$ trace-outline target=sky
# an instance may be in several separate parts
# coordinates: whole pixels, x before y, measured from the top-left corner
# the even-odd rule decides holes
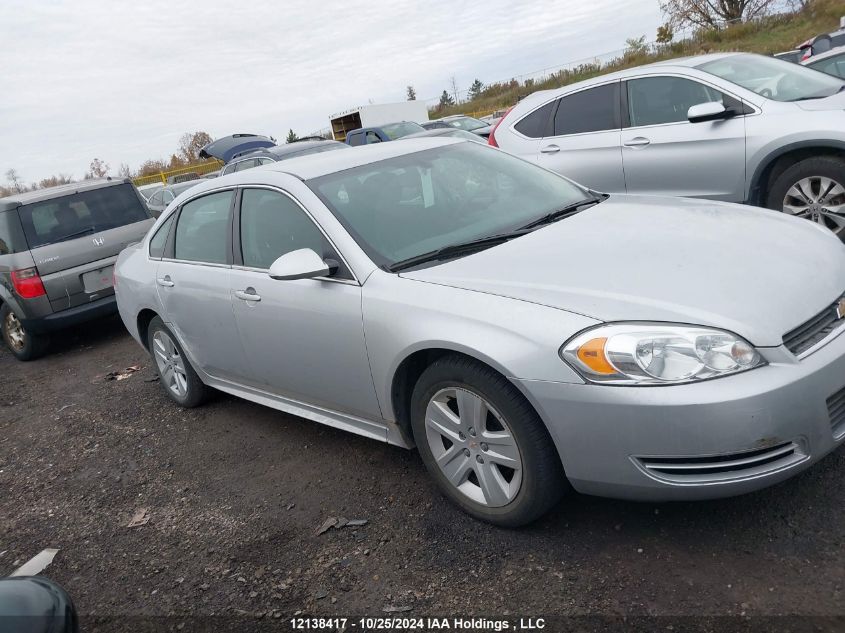
[[[406,85],[413,85],[419,99],[436,99],[455,76],[459,90],[465,90],[475,78],[488,83],[621,49],[627,38],[645,35],[650,41],[661,21],[657,0],[527,0],[463,0],[416,2],[412,0],[253,0],[249,2],[193,1],[0,0],[0,37],[4,52],[0,75],[0,185],[8,168],[15,168],[26,184],[61,172],[80,179],[95,156],[107,162],[115,175],[121,162],[135,169],[146,159],[169,159],[183,133],[205,130],[215,138],[237,132],[272,135],[281,141],[291,128],[301,135],[329,127],[329,115],[358,105],[404,101]]]

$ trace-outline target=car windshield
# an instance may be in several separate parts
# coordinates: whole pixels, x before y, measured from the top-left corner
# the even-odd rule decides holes
[[[842,80],[805,67],[777,59],[754,55],[734,55],[697,65],[698,69],[739,85],[766,98],[783,102],[823,98],[838,93],[845,85]]]
[[[410,122],[401,122],[382,126],[382,129],[391,141],[413,133],[424,131],[423,127],[416,123]]]
[[[487,127],[487,123],[471,117],[463,117],[459,118],[451,119],[443,121],[449,126],[467,131],[471,131],[485,127]]]
[[[188,182],[172,185],[166,188],[175,196],[177,196],[183,192],[201,183],[192,181],[188,181]]]
[[[64,241],[148,219],[149,213],[144,209],[133,185],[127,184],[97,188],[22,206],[19,210],[20,220],[30,248],[34,248],[48,244]]]
[[[555,211],[592,197],[588,191],[562,177],[507,154],[476,143],[461,142],[392,158],[316,178],[306,183],[324,202],[373,261],[382,268],[449,246],[514,231]]]

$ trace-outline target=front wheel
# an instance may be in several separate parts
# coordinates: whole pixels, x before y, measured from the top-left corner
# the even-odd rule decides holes
[[[813,221],[829,229],[840,238],[845,238],[845,161],[831,157],[818,157],[803,160],[790,167],[776,178],[769,190],[767,197],[767,207]]]
[[[156,364],[159,374],[161,384],[170,398],[179,405],[188,408],[196,407],[204,402],[208,396],[208,387],[202,383],[174,336],[159,317],[154,317],[150,323],[148,331],[148,348]]]
[[[2,337],[8,348],[17,359],[23,361],[32,360],[42,355],[48,346],[48,340],[45,336],[36,335],[26,329],[19,317],[4,303],[0,308],[0,329],[2,329]]]
[[[569,488],[551,437],[533,408],[510,382],[488,367],[467,358],[455,355],[438,359],[422,373],[413,392],[411,406],[411,420],[414,437],[423,462],[445,495],[472,516],[500,526],[515,527],[529,523],[547,512]]]

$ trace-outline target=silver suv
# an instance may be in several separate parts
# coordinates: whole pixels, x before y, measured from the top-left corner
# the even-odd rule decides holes
[[[787,62],[753,54],[716,54],[668,61],[618,72],[555,90],[534,93],[514,107],[490,136],[490,144],[532,161],[600,191],[697,197],[765,206],[816,221],[845,237],[845,81]]]
[[[45,351],[49,333],[78,323],[117,312],[112,279],[113,265],[119,252],[129,244],[141,240],[154,222],[140,195],[130,181],[105,179],[88,181],[44,189],[0,199],[0,327],[4,341],[14,355],[21,360],[33,359]]]

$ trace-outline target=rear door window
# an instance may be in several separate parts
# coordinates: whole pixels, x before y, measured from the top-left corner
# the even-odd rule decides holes
[[[177,224],[174,243],[176,259],[202,263],[224,264],[228,263],[231,202],[234,194],[229,190],[200,197],[187,203],[182,207]]]
[[[554,135],[557,136],[611,130],[621,128],[620,105],[619,82],[612,83],[581,91],[561,98],[554,119]]]
[[[149,219],[149,215],[131,184],[127,183],[121,185],[104,187],[26,205],[19,208],[20,220],[30,248],[34,248],[48,244],[65,241]]]

